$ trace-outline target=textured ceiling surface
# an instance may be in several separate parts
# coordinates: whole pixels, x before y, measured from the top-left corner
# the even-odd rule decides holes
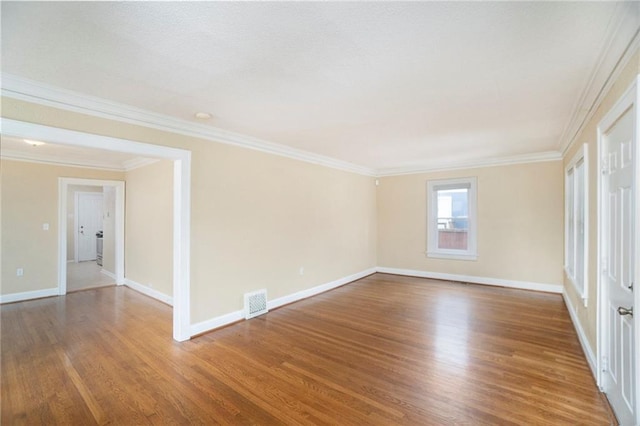
[[[622,12],[616,3],[540,2],[293,3],[215,2],[88,2],[54,3],[2,2],[2,72],[194,122],[193,113],[203,110],[214,115],[208,125],[373,168],[425,166],[522,155],[560,150],[560,140],[607,42],[616,15]]]

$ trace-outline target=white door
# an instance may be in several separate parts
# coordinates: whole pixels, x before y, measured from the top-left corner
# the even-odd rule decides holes
[[[608,331],[605,346],[606,365],[604,367],[603,388],[621,425],[635,425],[635,410],[634,367],[635,359],[633,306],[634,248],[635,190],[634,171],[635,158],[634,135],[634,107],[624,113],[603,135],[602,151],[604,155],[603,187],[603,254],[604,266],[602,270],[604,300],[606,308],[605,322]]]
[[[77,239],[78,261],[96,260],[97,256],[96,233],[103,229],[103,193],[77,193]]]

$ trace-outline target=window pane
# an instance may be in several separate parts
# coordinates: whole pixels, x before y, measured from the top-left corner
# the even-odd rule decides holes
[[[573,277],[575,273],[574,264],[575,266],[575,219],[574,212],[575,214],[574,201],[574,174],[572,168],[567,175],[567,192],[566,196],[567,204],[567,237],[568,241],[567,248],[567,270],[569,275]]]
[[[584,218],[584,212],[585,208],[584,201],[584,170],[583,163],[579,162],[576,166],[575,171],[574,183],[575,199],[575,217],[573,223],[575,238],[575,252],[573,256],[575,260],[575,282],[579,290],[583,293],[584,285],[584,233],[585,229]]]
[[[437,190],[437,204],[438,248],[443,249],[448,249],[467,250],[468,246],[468,188]]]

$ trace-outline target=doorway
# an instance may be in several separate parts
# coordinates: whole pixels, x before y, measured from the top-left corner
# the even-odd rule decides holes
[[[4,135],[36,140],[43,140],[58,144],[100,149],[135,154],[139,156],[172,160],[174,187],[173,196],[173,338],[177,341],[189,340],[191,336],[190,311],[190,227],[191,205],[190,199],[191,183],[191,152],[187,150],[87,133],[4,118],[1,121]],[[66,244],[62,244],[66,238],[66,233],[60,232],[58,255],[59,284],[66,281]],[[116,188],[124,208],[124,185]],[[66,217],[59,216],[59,229],[66,229]],[[117,277],[118,284],[124,281],[124,267],[121,267],[122,275]],[[119,260],[124,266],[124,259]]]
[[[640,340],[640,332],[633,310],[637,307],[640,296],[634,284],[638,282],[639,269],[636,265],[637,260],[640,225],[637,209],[640,189],[638,183],[638,102],[639,97],[637,80],[598,125],[598,191],[599,195],[598,244],[598,382],[608,399],[621,425],[640,423],[638,386],[640,374],[640,364],[637,347]]]
[[[58,282],[59,294],[63,295],[70,291],[109,284],[121,285],[125,283],[124,257],[124,222],[125,218],[124,205],[125,184],[121,181],[114,181],[73,178],[59,178],[59,277]],[[108,268],[97,264],[97,252],[98,240],[96,234],[101,230],[104,236],[105,225],[107,227],[108,247],[112,248],[107,257]],[[105,210],[104,193],[112,194],[113,201],[108,203],[109,208]],[[69,267],[69,247],[73,245],[73,266]],[[84,281],[86,284],[67,286],[71,279]],[[87,192],[88,188],[100,188],[100,192]],[[72,188],[81,188],[86,191],[73,191]],[[109,220],[103,220],[104,215],[109,215]],[[73,214],[73,221],[69,220],[69,214]],[[83,198],[87,203],[80,203]]]
[[[62,212],[62,216],[67,218],[67,236],[66,243],[67,247],[66,288],[67,293],[75,291],[116,285],[116,222],[117,218],[116,203],[116,191],[115,186],[105,186],[94,184],[92,179],[87,179],[83,185],[67,184],[67,191],[66,214]],[[64,289],[59,288],[59,294],[64,294]],[[63,201],[59,200],[60,205],[64,207]]]
[[[74,197],[75,215],[75,224],[74,231],[75,249],[77,253],[76,257],[78,262],[89,261],[98,261],[98,254],[102,252],[98,248],[98,236],[103,230],[103,196],[102,191],[98,192],[75,192]]]

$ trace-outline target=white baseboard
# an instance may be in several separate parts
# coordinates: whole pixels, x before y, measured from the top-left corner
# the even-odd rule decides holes
[[[360,279],[376,272],[376,268],[369,268],[369,269],[317,286],[275,299],[267,302],[268,309],[272,309],[310,297]],[[194,336],[244,319],[244,314],[243,310],[239,310],[191,325],[190,335]]]
[[[376,271],[380,273],[384,273],[407,276],[453,281],[496,286],[555,293],[561,294],[563,290],[563,286],[558,284],[551,284],[520,281],[486,277],[471,276],[423,271],[383,267],[377,267]]]
[[[190,336],[193,336],[207,332],[244,319],[244,310],[238,310],[230,313],[207,320],[194,324],[190,325]]]
[[[124,284],[132,289],[151,297],[169,305],[173,306],[173,298],[163,293],[129,279],[125,277]]]
[[[573,324],[578,336],[579,340],[584,352],[588,363],[594,377],[597,383],[597,368],[596,357],[588,342],[586,335],[577,317],[574,305],[572,304],[571,299],[567,296],[566,291],[562,291],[562,295],[570,315]]]
[[[101,269],[101,273],[115,280],[117,280],[117,278],[115,274],[107,270],[103,269]]]
[[[22,301],[41,298],[55,296],[59,295],[59,291],[58,287],[52,288],[25,292],[8,294],[4,295],[0,295],[0,303],[2,304]]]
[[[304,290],[282,297],[268,301],[267,304],[268,309],[273,309],[303,299],[313,296],[338,287],[357,280],[372,274],[376,273],[376,268],[372,268],[341,278],[337,280]]]

